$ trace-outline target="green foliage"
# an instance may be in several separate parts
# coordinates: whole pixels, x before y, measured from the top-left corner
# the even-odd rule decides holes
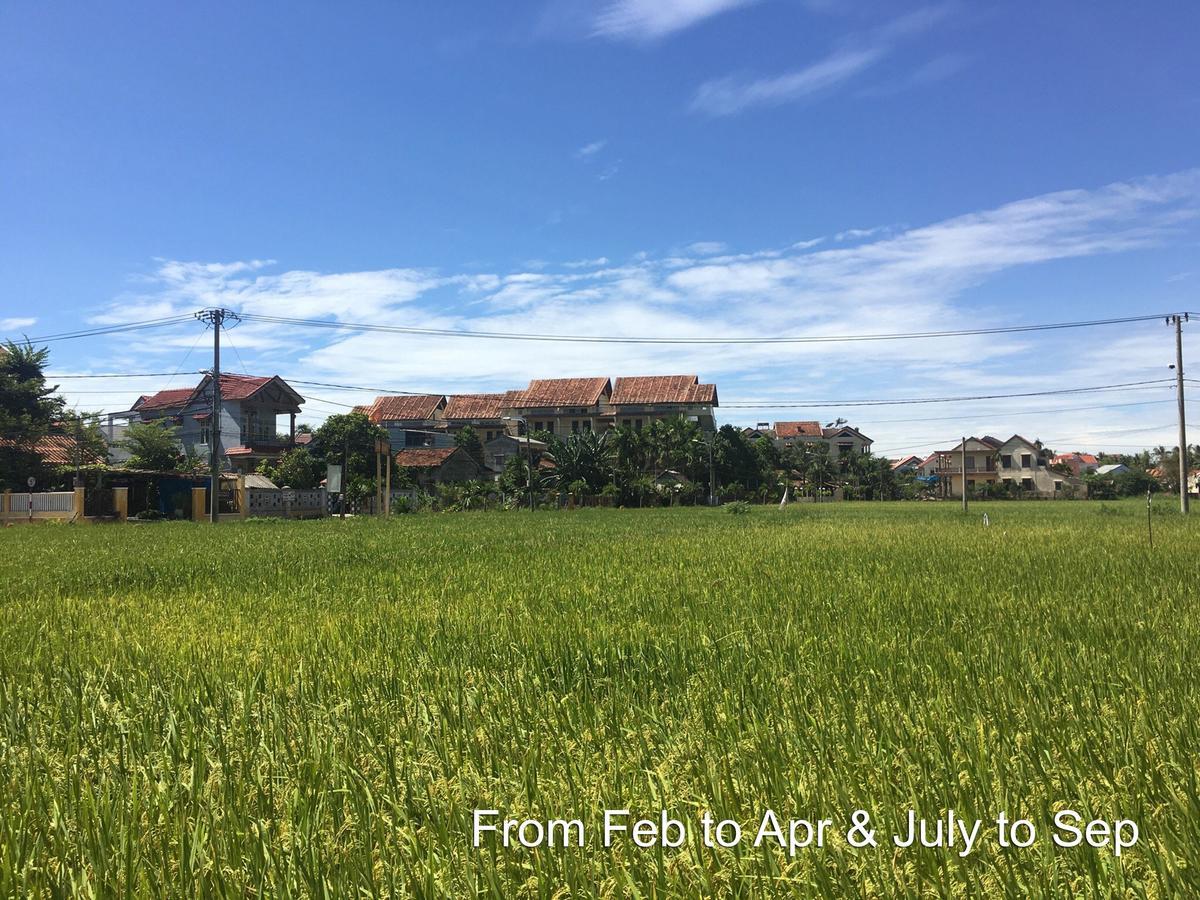
[[[305,447],[296,447],[283,453],[275,463],[263,459],[257,470],[268,477],[279,487],[288,487],[300,490],[307,490],[317,488],[325,474],[325,464]]]
[[[387,432],[373,423],[365,414],[354,412],[329,416],[314,433],[314,438],[310,446],[313,457],[324,464],[345,465],[343,476],[344,492],[349,500],[358,501],[374,495],[376,490],[376,440],[387,437]]]
[[[131,458],[124,464],[128,468],[161,471],[184,470],[187,461],[184,456],[173,425],[166,418],[147,422],[133,422],[127,428],[121,446],[129,452]]]
[[[546,455],[554,464],[554,472],[557,483],[562,489],[569,490],[578,482],[583,482],[584,493],[597,493],[605,483],[611,481],[613,475],[614,449],[611,444],[609,434],[586,431],[570,435],[565,439],[555,438],[548,448]]]
[[[482,459],[482,455],[483,445],[475,429],[469,425],[464,425],[460,431],[455,435],[455,445],[464,450],[474,458],[478,459]]]
[[[1124,514],[1098,516],[1092,503],[980,504],[965,518],[954,504],[815,504],[726,516],[701,510],[582,510],[569,515],[490,513],[254,524],[4,530],[0,578],[5,587],[0,665],[0,897],[374,897],[823,897],[1194,897],[1200,845],[1195,839],[1200,697],[1191,663],[1200,639],[1200,608],[1193,600],[1200,521],[1170,514],[1154,519],[1154,551],[1145,546],[1145,500],[1109,502]],[[696,838],[677,851],[600,846],[601,810],[620,806],[653,819],[660,807],[693,826],[702,812],[739,821],[750,843],[761,812],[834,818],[839,838],[791,857],[776,850],[702,848]],[[1000,812],[1035,820],[1040,842],[1025,853],[984,838],[966,860],[947,850],[896,849],[888,838],[907,808],[990,819]],[[582,816],[590,834],[586,849],[535,851],[470,846],[471,811],[485,806],[513,816]],[[1118,860],[1099,850],[1053,848],[1048,817],[1066,806],[1097,817],[1137,819],[1143,840]],[[849,811],[862,806],[881,829],[879,848],[850,849],[841,838]]]
[[[9,342],[0,347],[0,462],[0,489],[25,489],[25,479],[31,475],[41,480],[46,474],[41,459],[35,449],[38,441],[50,432],[53,425],[63,414],[64,404],[61,398],[55,395],[56,387],[47,385],[44,372],[49,356],[45,348],[34,349],[31,345]]]
[[[751,504],[743,500],[736,500],[725,504],[723,508],[725,512],[731,515],[745,515],[751,511]]]

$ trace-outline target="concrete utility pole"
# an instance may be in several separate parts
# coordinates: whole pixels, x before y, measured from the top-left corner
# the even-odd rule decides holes
[[[211,375],[212,401],[210,431],[210,522],[216,524],[219,520],[219,482],[221,447],[220,334],[226,320],[240,321],[238,315],[227,309],[219,308],[203,310],[195,314],[197,319],[211,325],[214,331],[213,360]]]
[[[1188,313],[1168,317],[1168,324],[1174,323],[1176,347],[1176,377],[1178,420],[1178,460],[1180,507],[1181,513],[1185,514],[1189,513],[1188,480],[1188,449],[1186,433],[1182,331],[1182,323],[1188,321]]]
[[[966,472],[966,442],[967,438],[963,435],[960,447],[960,463],[961,481],[962,503],[962,509],[965,514],[968,510],[967,483]]]

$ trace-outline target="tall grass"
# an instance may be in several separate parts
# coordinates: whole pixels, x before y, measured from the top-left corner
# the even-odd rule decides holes
[[[948,504],[810,506],[729,516],[705,509],[442,515],[324,522],[4,529],[0,538],[0,892],[2,896],[777,896],[1189,895],[1200,883],[1200,694],[1197,679],[1197,524],[1156,516],[1153,551],[1137,505],[990,504],[990,526]],[[514,817],[582,817],[594,830],[604,808],[667,809],[691,823],[704,811],[750,825],[765,808],[804,817],[872,810],[883,835],[906,808],[989,819],[1001,811],[1046,823],[1064,805],[1097,817],[1136,819],[1143,839],[1119,858],[1088,849],[999,850],[989,841],[964,860],[940,850],[852,849],[843,841],[795,855],[755,848],[639,850],[629,844],[548,850],[471,848],[471,811],[484,806]]]

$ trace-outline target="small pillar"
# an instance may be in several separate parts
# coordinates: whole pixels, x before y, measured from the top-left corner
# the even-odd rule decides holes
[[[115,487],[113,490],[113,511],[118,521],[126,521],[128,517],[128,487]]]
[[[192,487],[192,521],[207,521],[206,499],[207,489],[203,487]]]
[[[73,519],[76,521],[83,521],[85,514],[85,488],[81,486],[76,486],[73,490],[74,495],[73,500]]]
[[[248,497],[245,482],[245,474],[239,473],[236,479],[236,496],[239,516],[244,520],[248,514]]]
[[[0,497],[0,520],[8,518],[11,507],[11,489],[6,489]]]

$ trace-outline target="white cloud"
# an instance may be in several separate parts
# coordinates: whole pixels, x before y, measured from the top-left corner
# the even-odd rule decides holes
[[[891,21],[865,37],[858,37],[819,60],[800,69],[774,76],[752,79],[732,75],[707,81],[700,85],[691,103],[692,111],[714,116],[732,115],[752,107],[777,105],[802,100],[841,85],[873,66],[889,54],[896,43],[924,31],[943,19],[951,9],[947,4],[921,8]]]
[[[697,241],[688,245],[686,249],[693,254],[707,256],[719,254],[725,251],[726,247],[725,243],[717,241]]]
[[[747,5],[755,0],[611,0],[597,15],[592,23],[595,36],[638,41],[654,40],[694,25],[713,16]]]
[[[12,317],[10,318],[0,318],[0,331],[5,332],[15,331],[29,327],[35,324],[38,320],[33,317]]]
[[[474,331],[675,337],[833,335],[944,330],[965,321],[977,326],[1045,321],[1051,299],[1024,295],[1005,307],[982,303],[971,292],[998,273],[1036,264],[1132,251],[1195,232],[1200,199],[1200,171],[1047,194],[913,228],[866,232],[853,243],[802,241],[790,246],[729,255],[698,255],[717,243],[662,258],[641,253],[619,264],[602,257],[569,260],[537,270],[458,274],[411,268],[334,273],[295,270],[272,274],[228,264],[163,263],[156,281],[103,314],[107,321],[137,318],[129,309],[186,311],[214,305],[270,315]],[[1096,331],[969,337],[946,341],[741,346],[526,342],[314,329],[247,322],[230,332],[232,366],[304,379],[404,390],[474,391],[512,388],[536,376],[691,372],[719,382],[724,400],[847,399],[1013,392],[1165,377],[1171,342],[1140,330],[1105,335],[1104,353],[1095,354]],[[1103,414],[1092,411],[1021,420],[1008,414],[1049,406],[1074,406],[1092,398],[1070,402],[992,401],[974,421],[919,423],[925,417],[971,416],[971,407],[905,409],[909,420],[891,410],[849,410],[883,448],[942,442],[943,432],[1034,431],[1044,439],[1083,447],[1165,439],[1157,434],[1104,436],[1100,431],[1156,425],[1156,405]],[[190,350],[189,370],[204,362],[203,332],[190,325],[144,338],[114,337],[110,345],[137,352],[127,371],[138,371],[153,357],[173,369]],[[835,416],[848,410],[725,407],[723,421]],[[1171,399],[1166,389],[1100,400]]]
[[[585,160],[590,158],[601,151],[607,144],[607,140],[598,140],[582,146],[575,151],[574,156],[578,159]]]

